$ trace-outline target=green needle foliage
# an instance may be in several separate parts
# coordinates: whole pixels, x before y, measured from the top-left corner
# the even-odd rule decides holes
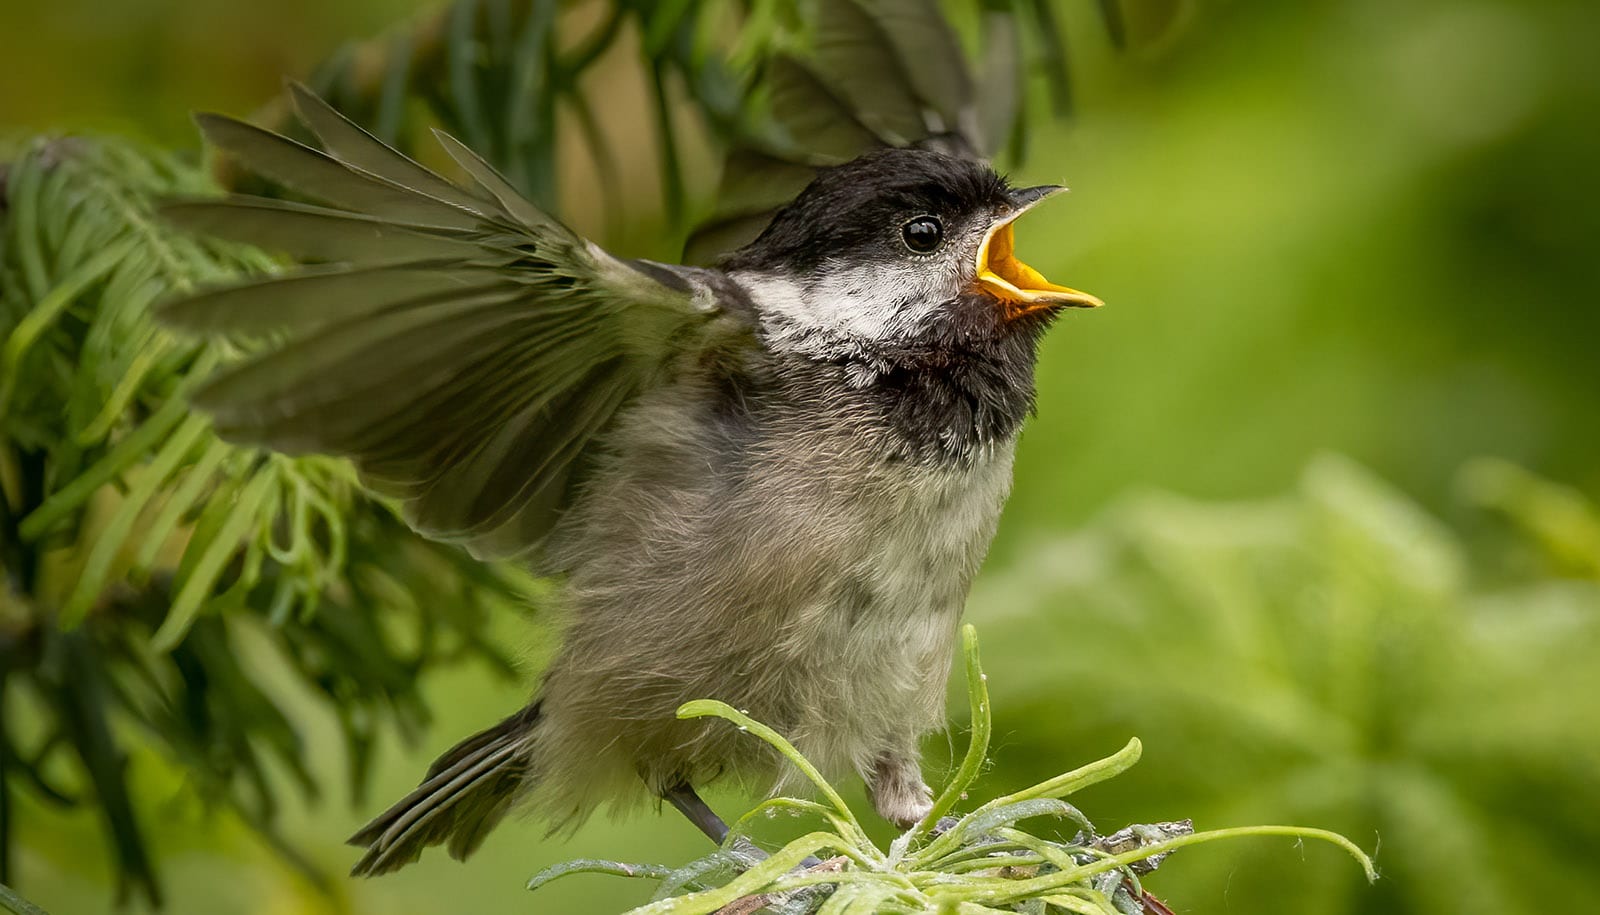
[[[962,630],[972,728],[966,755],[925,818],[885,848],[875,845],[836,789],[780,734],[720,701],[699,700],[680,707],[679,718],[720,717],[768,744],[812,781],[822,802],[773,797],[737,821],[718,852],[680,867],[579,860],[547,869],[530,880],[530,890],[580,872],[657,879],[661,884],[652,902],[632,910],[629,915],[711,915],[718,912],[848,915],[1028,913],[1032,915],[1131,915],[1162,911],[1142,887],[1139,876],[1176,848],[1230,838],[1276,836],[1327,841],[1345,850],[1359,861],[1369,882],[1377,878],[1372,860],[1347,838],[1326,830],[1284,826],[1260,826],[1193,832],[1186,823],[1133,827],[1128,849],[1100,838],[1087,818],[1062,798],[1122,773],[1138,761],[1142,748],[1137,738],[1113,755],[985,803],[956,820],[946,819],[986,766],[991,729],[987,676],[981,671],[975,630],[969,625]],[[748,834],[752,824],[779,814],[817,818],[826,827],[792,840],[769,855],[757,851]],[[1071,821],[1082,829],[1068,842],[1053,840],[1016,828],[1018,821],[1046,817]],[[815,855],[831,859],[824,864],[805,866]]]
[[[265,637],[276,660],[323,701],[343,732],[353,792],[364,786],[375,738],[387,726],[412,735],[428,718],[417,688],[419,675],[458,658],[474,658],[511,674],[510,660],[485,637],[488,607],[526,594],[519,577],[413,535],[387,504],[366,495],[344,461],[262,454],[223,443],[185,402],[185,393],[227,354],[220,345],[176,338],[152,324],[151,305],[199,281],[275,268],[260,252],[185,238],[152,218],[152,198],[209,191],[209,180],[173,157],[110,139],[34,142],[10,163],[0,221],[0,425],[0,673],[5,725],[0,730],[0,862],[12,839],[10,792],[25,791],[50,804],[97,806],[121,874],[122,896],[135,889],[156,901],[160,885],[125,766],[130,732],[192,774],[194,790],[248,822],[293,862],[311,871],[274,833],[277,770],[310,797],[318,793],[279,691],[240,658],[242,638]]]
[[[737,140],[778,148],[794,142],[771,122],[761,81],[776,52],[801,51],[812,44],[820,17],[845,15],[836,0],[619,0],[583,5],[530,0],[457,0],[381,37],[343,46],[307,79],[311,88],[335,107],[408,155],[435,155],[428,127],[441,127],[493,163],[518,189],[548,212],[593,208],[593,201],[563,200],[556,176],[564,159],[579,159],[596,170],[593,191],[605,213],[610,244],[650,243],[663,220],[669,230],[682,230],[689,216],[703,212],[716,164],[705,148]],[[942,7],[975,47],[987,100],[982,115],[1035,103],[1059,114],[1070,110],[1072,93],[1065,31],[1051,0],[958,0]],[[622,162],[643,150],[654,160],[660,201],[621,198]],[[1121,6],[1114,0],[1099,0],[1092,6],[1112,44],[1121,44],[1125,32]],[[1027,118],[998,126],[1014,159],[1025,151]],[[275,101],[260,117],[277,130],[294,128],[287,108]],[[642,100],[618,91],[619,81],[642,87]],[[622,135],[604,127],[628,123]]]

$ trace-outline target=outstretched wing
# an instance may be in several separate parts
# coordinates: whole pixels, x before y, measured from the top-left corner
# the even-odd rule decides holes
[[[767,61],[760,81],[768,97],[769,122],[759,131],[735,144],[725,160],[715,213],[690,235],[684,255],[687,263],[708,263],[754,239],[775,214],[814,178],[817,168],[846,161],[879,146],[931,146],[959,155],[986,159],[1008,140],[1020,106],[1022,75],[1014,15],[1008,10],[984,16],[984,66],[982,76],[974,77],[958,39],[937,0],[819,0],[813,51],[803,58],[782,51]]]
[[[432,537],[462,542],[477,555],[504,556],[536,550],[570,501],[601,434],[630,399],[665,376],[679,357],[743,329],[742,318],[723,309],[703,272],[614,257],[570,231],[527,201],[487,163],[446,134],[437,138],[472,181],[460,187],[388,147],[301,87],[293,88],[299,115],[324,146],[322,152],[245,123],[210,114],[197,119],[207,139],[273,180],[328,206],[247,197],[177,202],[165,207],[166,216],[190,228],[324,263],[271,279],[204,291],[161,308],[165,322],[191,331],[284,336],[283,344],[214,378],[195,398],[226,438],[287,451],[349,455],[374,487],[401,499],[412,526]]]

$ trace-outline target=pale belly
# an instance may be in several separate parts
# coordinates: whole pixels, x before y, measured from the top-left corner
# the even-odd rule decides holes
[[[875,518],[855,560],[834,585],[796,611],[777,648],[784,660],[806,674],[796,678],[790,705],[800,713],[792,725],[792,739],[807,755],[828,769],[865,771],[884,749],[913,748],[920,736],[943,725],[945,688],[960,617],[972,580],[988,548],[1010,481],[1010,451],[983,466],[955,471],[907,470],[907,478],[887,484],[893,498],[862,498],[857,508]]]
[[[734,485],[712,488],[617,481],[618,503],[595,506],[605,525],[585,532],[586,555],[575,566],[568,587],[573,616],[562,649],[541,690],[541,781],[572,798],[628,793],[628,783],[657,791],[682,781],[698,784],[731,772],[790,788],[794,778],[761,743],[721,722],[680,722],[673,713],[681,703],[705,697],[722,700],[776,728],[829,775],[863,772],[885,751],[915,754],[918,738],[943,725],[945,689],[962,604],[988,547],[1011,481],[1011,444],[958,468],[888,463],[812,440],[772,448],[757,456]],[[648,462],[633,462],[634,473],[650,473]]]

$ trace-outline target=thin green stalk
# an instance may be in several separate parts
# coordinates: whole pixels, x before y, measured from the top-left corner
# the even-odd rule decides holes
[[[1376,868],[1370,857],[1346,837],[1330,831],[1306,827],[1280,826],[1256,826],[1229,828],[1199,832],[1155,843],[1068,870],[1026,880],[1007,880],[1003,878],[987,878],[972,881],[964,886],[939,887],[941,894],[959,900],[983,900],[990,903],[1007,904],[1064,889],[1075,882],[1120,868],[1181,847],[1224,839],[1252,836],[1283,836],[1301,839],[1311,838],[1331,843],[1343,849],[1361,864],[1369,882],[1377,880]]]
[[[3,884],[0,884],[0,908],[14,915],[49,915],[46,911],[22,897],[13,890]]]
[[[595,873],[626,877],[639,877],[655,879],[663,879],[671,874],[671,869],[658,865],[625,863],[599,859],[578,859],[551,866],[541,871],[528,881],[527,889],[535,890],[559,878],[579,873]]]
[[[975,627],[968,623],[961,630],[971,725],[968,748],[960,767],[941,793],[926,816],[914,826],[900,846],[908,848],[920,843],[941,819],[949,813],[979,775],[988,751],[992,725],[986,678],[982,671],[978,639]]]
[[[183,480],[166,498],[160,510],[144,532],[144,542],[135,557],[133,567],[137,570],[147,570],[153,566],[162,548],[176,529],[184,516],[198,501],[206,487],[213,482],[215,474],[226,458],[237,451],[231,446],[219,440],[210,443],[198,459],[184,471]]]
[[[781,877],[801,864],[804,859],[820,851],[839,847],[842,843],[837,835],[817,832],[801,837],[723,886],[671,899],[649,903],[634,910],[630,915],[707,915],[743,897],[763,892]],[[797,877],[787,884],[792,887],[814,884]],[[838,875],[830,874],[823,882],[837,881]]]
[[[209,429],[209,422],[201,415],[191,414],[188,420],[181,424],[163,448],[141,471],[135,484],[128,492],[109,523],[99,532],[72,592],[61,611],[61,625],[69,628],[77,625],[86,615],[101,592],[117,556],[126,544],[136,522],[159,490],[186,457],[194,450],[201,438]]]
[[[80,473],[69,483],[46,498],[41,505],[26,517],[19,526],[19,533],[25,540],[33,540],[47,533],[101,489],[128,469],[142,462],[153,448],[190,414],[188,406],[181,398],[173,398],[145,420],[135,431],[122,439],[89,468]]]
[[[215,537],[204,549],[187,578],[183,581],[163,622],[150,641],[152,649],[159,652],[170,651],[182,638],[210,596],[226,564],[245,540],[257,522],[259,512],[278,482],[275,468],[269,463],[242,489],[228,516]]]
[[[830,782],[784,738],[774,730],[726,704],[716,700],[695,700],[680,706],[676,714],[679,719],[695,719],[703,717],[719,717],[734,723],[740,730],[749,732],[776,749],[805,775],[832,805],[842,819],[858,834],[865,835],[856,817]]]

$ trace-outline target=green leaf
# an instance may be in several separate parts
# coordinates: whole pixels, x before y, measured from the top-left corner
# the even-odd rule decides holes
[[[157,651],[169,651],[177,644],[211,596],[225,566],[234,556],[249,535],[261,525],[260,514],[278,483],[276,464],[268,463],[258,470],[252,479],[238,491],[237,500],[230,503],[218,501],[227,517],[218,527],[214,536],[190,547],[190,553],[198,551],[198,557],[178,579],[177,592],[167,616],[151,639],[151,647]]]
[[[906,844],[920,842],[967,792],[980,773],[988,752],[992,723],[986,676],[982,672],[978,640],[975,627],[967,623],[961,631],[969,705],[970,734],[968,747],[960,767],[934,803],[928,814],[908,833]]]

